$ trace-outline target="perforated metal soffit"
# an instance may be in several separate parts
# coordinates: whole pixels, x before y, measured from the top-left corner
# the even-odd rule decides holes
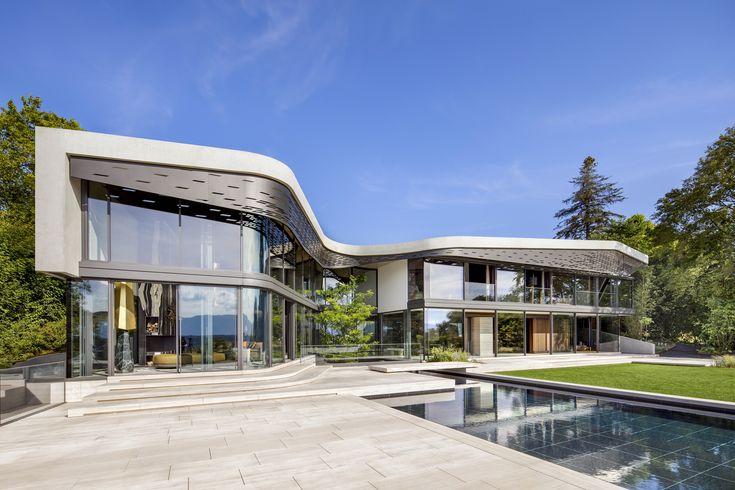
[[[612,250],[572,250],[520,248],[507,249],[497,248],[449,248],[418,251],[406,254],[358,256],[341,254],[327,248],[322,242],[289,189],[282,184],[260,176],[188,169],[175,167],[75,157],[71,157],[71,176],[86,180],[136,189],[192,201],[204,202],[221,207],[267,216],[287,225],[291,229],[306,251],[324,267],[335,268],[365,265],[392,260],[423,257],[457,257],[490,261],[620,276],[628,276],[642,266],[638,261],[620,252]]]

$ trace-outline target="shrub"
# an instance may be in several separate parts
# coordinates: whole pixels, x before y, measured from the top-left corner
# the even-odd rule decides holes
[[[428,359],[429,362],[468,362],[469,357],[467,352],[457,349],[446,347],[431,347]]]
[[[726,355],[714,357],[714,366],[722,368],[735,368],[735,355]]]

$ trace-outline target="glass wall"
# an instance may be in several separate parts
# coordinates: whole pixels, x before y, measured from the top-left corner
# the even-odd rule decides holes
[[[105,281],[96,281],[88,280],[69,283],[70,291],[70,316],[71,336],[69,340],[70,360],[70,376],[74,377],[108,373],[109,307],[109,283]]]
[[[307,346],[313,346],[319,344],[317,337],[317,331],[314,324],[314,321],[308,309],[301,305],[297,305],[296,330],[296,356],[298,357],[308,354],[302,347]]]
[[[466,263],[467,275],[467,280],[465,284],[465,300],[470,301],[495,301],[494,268],[485,264]]]
[[[630,280],[619,280],[618,287],[618,306],[624,308],[633,308],[633,282]]]
[[[410,259],[408,262],[408,300],[423,299],[424,295],[424,261],[421,259]]]
[[[447,347],[462,350],[464,347],[463,314],[461,310],[455,310],[427,308],[425,311],[425,335],[427,339],[427,354],[434,347]]]
[[[427,261],[424,263],[425,279],[425,291],[426,297],[436,299],[446,299],[463,300],[464,278],[464,269],[462,265],[442,264]]]
[[[405,344],[405,325],[404,312],[399,312],[395,313],[382,314],[382,343],[386,345],[391,344]]]
[[[614,306],[614,288],[617,281],[613,279],[601,277],[598,280],[598,305],[601,307],[610,307]]]
[[[284,363],[286,357],[285,334],[287,326],[286,303],[284,298],[276,294],[271,294],[272,300],[271,320],[272,324],[272,344],[271,348],[272,364],[274,365]]]
[[[615,316],[599,316],[600,326],[599,351],[602,352],[619,352],[620,317]]]
[[[574,315],[570,314],[553,314],[553,323],[552,327],[553,331],[552,340],[552,352],[569,352],[573,350],[574,319]]]
[[[242,299],[242,330],[243,368],[255,368],[265,366],[266,360],[265,352],[267,329],[267,297],[268,293],[264,290],[253,288],[243,288],[241,293]]]
[[[111,249],[111,260],[115,262],[146,264],[164,266],[179,266],[179,226],[178,203],[177,199],[143,193],[130,189],[122,188],[110,193]]]
[[[415,309],[410,311],[410,352],[411,358],[423,358],[425,355],[424,343],[425,339],[424,332],[424,309]]]
[[[88,186],[87,209],[87,233],[88,259],[95,260],[105,261],[109,260],[109,237],[108,202],[107,191],[103,185],[96,183],[90,182]]]
[[[215,270],[242,270],[246,272],[269,273],[269,255],[276,254],[281,268],[292,257],[294,244],[279,227],[281,239],[269,253],[268,235],[271,221],[266,218],[237,211],[135,190],[89,182],[87,201],[87,259],[96,260]]]
[[[240,234],[239,213],[199,204],[181,204],[181,259],[180,263],[181,267],[215,270],[240,270],[241,253],[240,248]]]
[[[519,269],[503,269],[497,268],[496,275],[497,301],[504,302],[522,302],[524,298],[524,272]]]
[[[519,312],[498,312],[498,355],[524,353],[524,314]]]
[[[237,368],[237,288],[230,288],[184,285],[179,287],[179,315],[181,339],[180,365],[182,371],[232,370]]]
[[[594,306],[595,302],[594,282],[594,278],[590,276],[575,276],[575,297],[577,305],[590,306]]]
[[[554,274],[552,280],[552,302],[558,304],[574,304],[574,293],[575,283],[574,276],[569,274]]]
[[[592,351],[597,351],[597,321],[596,317],[590,316],[583,316],[577,315],[576,320],[577,331],[576,336],[576,345],[575,349],[577,352]]]
[[[365,282],[359,285],[357,289],[358,292],[365,292],[369,290],[373,292],[372,296],[366,300],[366,304],[372,305],[377,307],[377,293],[378,295],[377,286],[377,270],[373,269],[353,268],[352,271],[352,275],[357,276],[365,276]]]

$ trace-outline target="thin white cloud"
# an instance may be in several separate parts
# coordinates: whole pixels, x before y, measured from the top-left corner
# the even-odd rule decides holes
[[[729,81],[718,82],[702,81],[675,81],[660,80],[645,82],[627,88],[624,93],[604,99],[602,97],[596,102],[542,118],[542,123],[547,127],[578,128],[618,124],[673,114],[682,110],[709,106],[716,103],[735,103],[735,82]]]
[[[333,78],[346,29],[337,12],[329,12],[334,15],[328,18],[315,11],[320,5],[302,1],[290,2],[277,1],[259,2],[242,1],[240,12],[230,13],[242,17],[243,29],[227,32],[217,31],[212,55],[206,64],[199,83],[203,93],[210,101],[216,102],[219,88],[226,83],[232,82],[259,87],[263,95],[271,99],[277,110],[285,111],[305,101]],[[244,24],[261,26],[258,31],[248,30]],[[272,64],[270,58],[279,61]]]

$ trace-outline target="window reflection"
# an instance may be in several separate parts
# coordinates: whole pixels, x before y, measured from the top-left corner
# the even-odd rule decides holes
[[[496,273],[497,277],[496,281],[497,285],[497,301],[506,302],[519,302],[523,301],[524,293],[524,273],[522,270],[510,269],[497,269]]]
[[[462,310],[451,310],[427,308],[425,311],[425,331],[427,339],[427,346],[429,353],[432,347],[447,347],[457,349],[463,349],[464,345],[463,318]]]
[[[456,265],[442,264],[430,262],[425,262],[425,269],[426,281],[428,284],[428,297],[438,299],[448,299],[463,300],[464,278],[464,270],[462,265]]]

